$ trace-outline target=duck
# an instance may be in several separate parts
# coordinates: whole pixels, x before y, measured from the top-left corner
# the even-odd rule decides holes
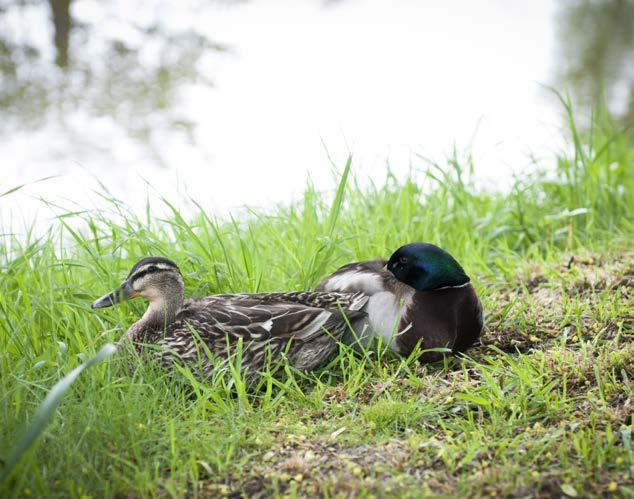
[[[382,259],[350,263],[341,267],[318,284],[315,290],[325,292],[361,293],[369,298],[362,310],[367,314],[351,322],[352,329],[344,335],[343,342],[359,348],[367,346],[373,337],[378,336],[396,353],[408,357],[418,348],[420,361],[432,362],[442,359],[445,355],[438,349],[447,349],[454,354],[463,353],[479,339],[484,325],[482,304],[470,279],[456,259],[446,251],[431,243],[409,243],[398,248],[388,260]]]
[[[202,369],[202,376],[210,376],[219,363],[214,360],[230,358],[241,344],[240,367],[250,373],[258,373],[269,362],[286,358],[292,366],[303,371],[311,371],[325,364],[336,351],[349,321],[355,321],[366,314],[362,310],[369,298],[361,292],[323,292],[311,291],[244,294],[222,294],[184,299],[184,280],[179,267],[168,258],[153,256],[138,261],[118,288],[93,302],[92,309],[110,307],[123,301],[141,297],[148,301],[148,306],[142,317],[130,326],[121,342],[129,339],[139,353],[148,345],[159,347],[153,349],[164,366],[169,367],[175,362],[193,364]],[[201,340],[212,355],[203,354]]]

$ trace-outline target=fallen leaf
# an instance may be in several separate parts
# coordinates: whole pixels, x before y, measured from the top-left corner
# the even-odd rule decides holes
[[[337,437],[343,433],[346,429],[346,427],[343,427],[331,433],[330,438],[332,440],[336,439]]]
[[[577,497],[578,495],[577,491],[575,489],[572,485],[568,484],[563,484],[561,487],[562,492],[568,496],[573,497]]]

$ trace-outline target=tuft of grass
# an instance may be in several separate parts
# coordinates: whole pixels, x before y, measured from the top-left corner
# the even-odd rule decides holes
[[[607,121],[596,122],[588,132],[578,128],[567,101],[571,149],[558,154],[555,169],[527,173],[507,192],[482,192],[472,182],[472,160],[454,155],[445,163],[399,179],[388,171],[385,182],[360,188],[349,158],[334,193],[321,193],[308,186],[301,202],[231,220],[219,220],[201,210],[188,218],[173,205],[164,219],[136,215],[112,197],[108,210],[78,212],[55,207],[58,217],[45,234],[2,235],[0,247],[0,466],[7,474],[14,466],[11,450],[34,420],[43,433],[0,486],[2,497],[121,496],[288,496],[563,495],[632,494],[633,455],[631,442],[634,365],[633,334],[634,147]],[[121,354],[95,366],[77,379],[55,409],[48,427],[37,424],[37,409],[55,384],[96,354],[104,344],[117,341],[144,310],[138,301],[97,313],[88,308],[93,299],[116,286],[137,258],[153,254],[167,256],[180,263],[188,295],[307,289],[343,263],[389,255],[398,245],[416,240],[434,242],[454,254],[472,277],[485,306],[487,327],[481,344],[466,355],[428,366],[393,356],[378,344],[361,353],[345,347],[328,365],[314,373],[299,373],[285,365],[271,366],[252,390],[231,363],[203,382],[189,368],[163,372],[142,356]],[[3,187],[4,197],[16,191]]]
[[[106,344],[100,350],[96,356],[79,365],[66,375],[52,387],[38,408],[27,430],[21,439],[15,446],[6,463],[0,475],[0,483],[6,481],[19,462],[21,458],[37,440],[41,436],[49,421],[65,394],[70,388],[80,374],[87,369],[106,359],[116,352],[116,347],[111,344]]]

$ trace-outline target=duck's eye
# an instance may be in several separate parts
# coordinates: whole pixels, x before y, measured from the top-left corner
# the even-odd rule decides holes
[[[159,270],[155,265],[152,265],[147,268],[148,273],[149,272],[155,272]]]
[[[402,264],[407,264],[408,262],[408,257],[400,257],[399,259],[399,263]]]

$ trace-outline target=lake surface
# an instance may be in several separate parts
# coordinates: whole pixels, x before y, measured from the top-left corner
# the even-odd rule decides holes
[[[2,228],[18,232],[35,218],[45,225],[56,212],[104,206],[96,192],[104,190],[140,212],[147,198],[164,197],[188,211],[187,196],[195,198],[210,212],[225,215],[245,205],[260,207],[294,200],[303,190],[309,177],[318,189],[332,189],[335,166],[342,168],[349,153],[353,154],[353,170],[362,182],[384,182],[387,163],[398,177],[425,168],[427,158],[442,163],[455,146],[462,157],[473,154],[476,178],[485,186],[505,188],[515,173],[533,167],[535,158],[546,168],[564,146],[562,109],[545,84],[570,93],[581,108],[594,104],[598,85],[615,115],[631,114],[634,76],[631,33],[633,2],[472,1],[452,0],[439,2],[350,0],[346,1],[144,2],[71,0],[69,10],[70,25],[54,30],[48,3],[0,8],[0,41],[5,48],[1,91],[0,160],[1,164],[0,193],[21,184],[31,184],[0,200]],[[45,207],[41,197],[63,208]],[[587,29],[588,17],[600,28]],[[38,178],[57,177],[33,184]]]

